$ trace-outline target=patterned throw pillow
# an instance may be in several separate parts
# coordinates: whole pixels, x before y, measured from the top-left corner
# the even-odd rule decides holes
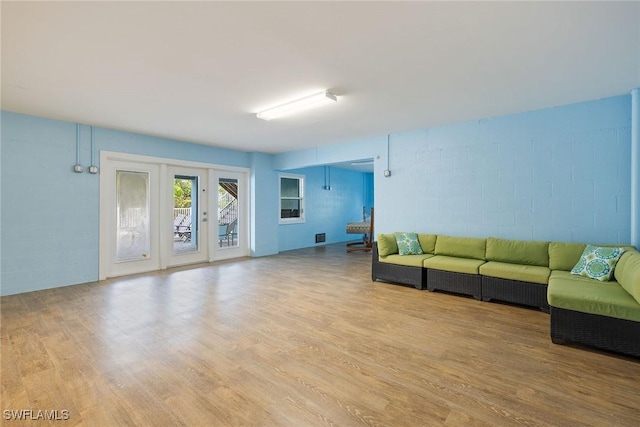
[[[614,271],[615,266],[619,259],[626,249],[619,247],[599,247],[588,244],[578,262],[571,271],[571,274],[583,276],[602,281],[609,281]]]
[[[423,254],[422,248],[419,243],[417,233],[403,233],[398,232],[395,233],[398,249],[400,255],[414,255]]]

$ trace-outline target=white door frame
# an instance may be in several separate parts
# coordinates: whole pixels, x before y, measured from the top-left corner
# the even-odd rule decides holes
[[[171,195],[173,191],[166,191],[168,179],[162,177],[168,177],[172,168],[184,168],[205,169],[208,176],[208,186],[205,187],[209,193],[218,187],[217,177],[239,174],[239,190],[244,196],[239,201],[241,208],[240,226],[244,232],[239,246],[225,251],[218,250],[218,229],[211,224],[208,228],[208,261],[248,256],[250,236],[252,231],[249,226],[250,198],[248,181],[250,168],[229,166],[214,164],[106,151],[100,151],[100,222],[99,245],[99,281],[114,276],[112,269],[115,255],[111,253],[115,243],[110,217],[114,216],[111,210],[115,203],[115,165],[131,166],[138,165],[158,168],[158,176],[155,180],[159,182],[158,188],[152,186],[151,197],[158,205],[153,207],[160,213],[156,225],[156,241],[168,243],[172,238],[171,232],[159,224],[171,223],[169,210],[161,208],[172,204]],[[158,243],[159,265],[150,265],[146,271],[164,269],[177,264],[170,262],[169,245]],[[217,223],[217,197],[210,196],[207,203],[208,221]],[[198,261],[189,261],[185,258],[183,263],[200,262]],[[173,188],[172,179],[169,189]]]

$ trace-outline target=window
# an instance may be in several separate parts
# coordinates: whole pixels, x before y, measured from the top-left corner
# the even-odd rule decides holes
[[[299,223],[304,222],[304,177],[300,175],[284,174],[280,174],[280,224],[295,223]]]

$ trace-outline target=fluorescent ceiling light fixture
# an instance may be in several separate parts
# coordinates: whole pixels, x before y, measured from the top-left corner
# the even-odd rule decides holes
[[[298,99],[257,113],[257,117],[264,120],[269,120],[297,113],[308,109],[327,104],[337,102],[337,96],[328,91],[324,91]]]

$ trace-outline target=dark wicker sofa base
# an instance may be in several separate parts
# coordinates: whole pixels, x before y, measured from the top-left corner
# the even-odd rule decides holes
[[[380,262],[378,251],[377,242],[373,242],[372,255],[372,281],[380,280],[413,286],[418,289],[422,290],[424,282],[425,269],[421,267],[414,267]]]
[[[505,302],[535,307],[545,312],[549,313],[549,305],[547,299],[547,286],[540,284],[492,277],[486,276],[482,276],[482,297],[483,301],[489,301],[493,299]]]
[[[481,276],[477,275],[453,272],[431,269],[426,269],[426,287],[428,291],[432,291],[439,290],[472,296],[479,301],[482,297]]]
[[[572,342],[636,357],[640,357],[640,322],[633,321],[563,309],[551,306],[550,311],[551,337],[553,343],[560,344],[567,342]]]

